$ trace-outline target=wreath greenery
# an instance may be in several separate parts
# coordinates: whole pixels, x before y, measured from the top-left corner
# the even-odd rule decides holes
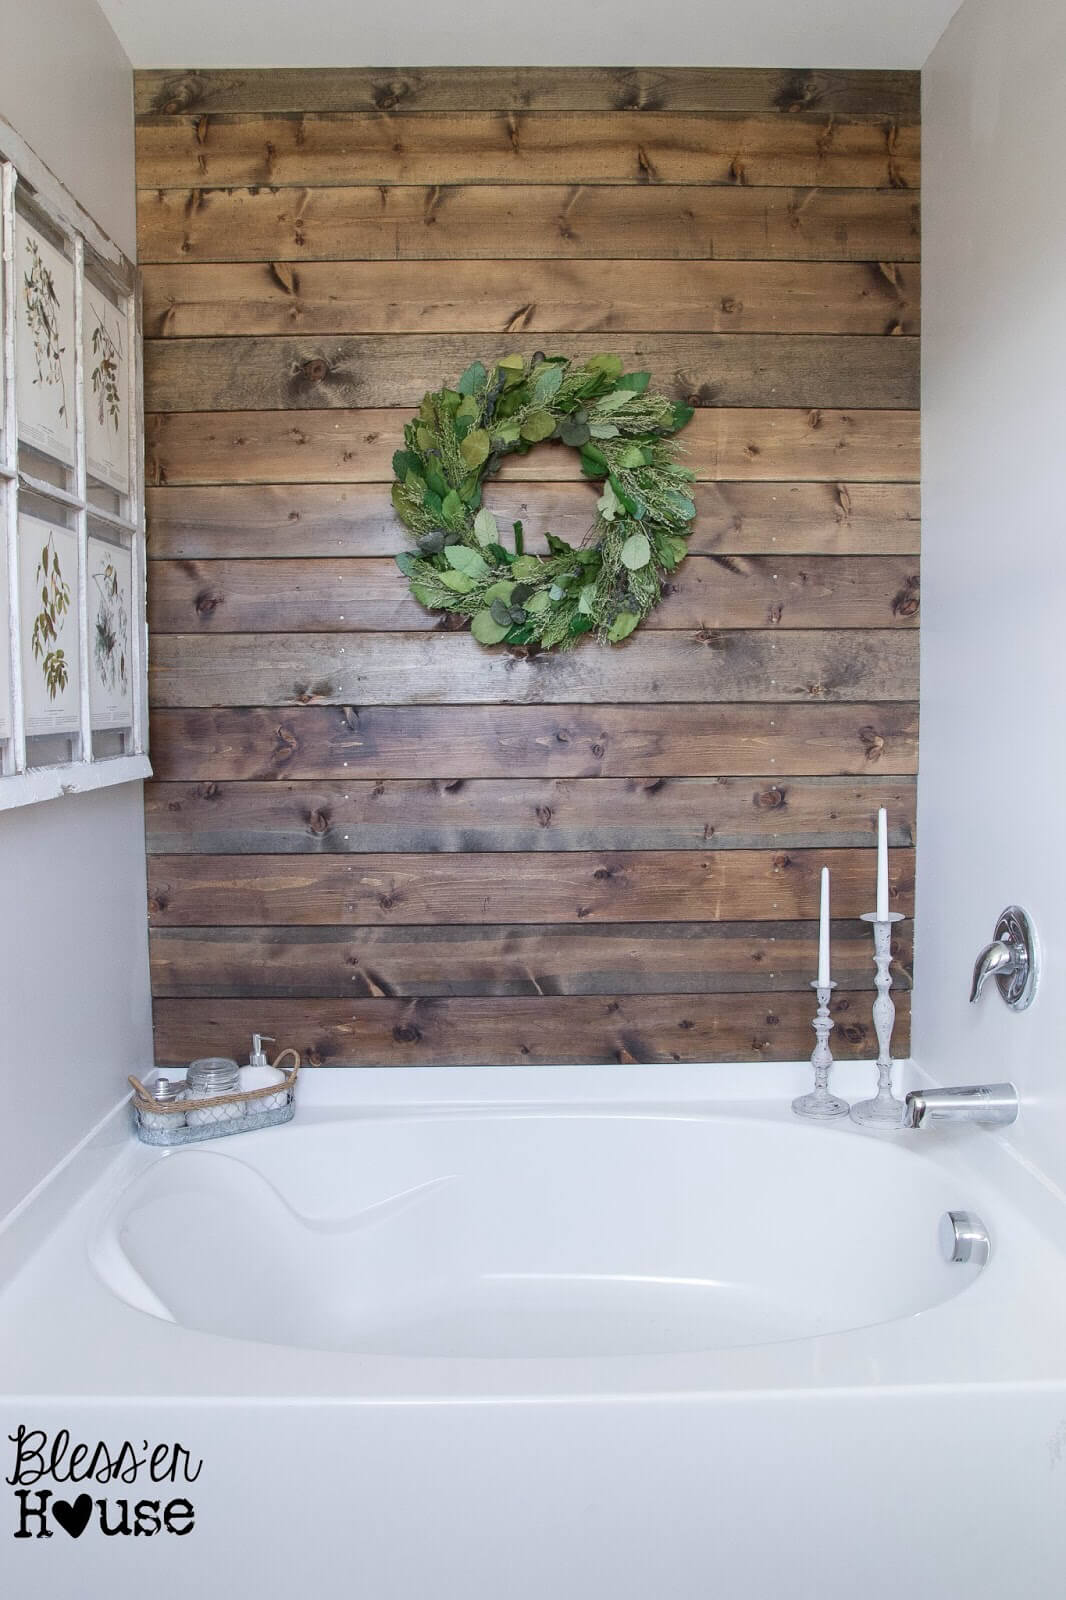
[[[419,603],[467,619],[478,642],[566,648],[587,632],[612,645],[630,635],[660,599],[664,576],[675,571],[685,556],[695,508],[687,492],[693,474],[679,463],[675,435],[693,416],[692,408],[648,392],[648,372],[624,373],[617,355],[597,355],[578,366],[565,356],[506,356],[488,368],[478,360],[463,373],[456,386],[427,394],[404,432],[405,447],[394,454],[392,502],[418,548],[394,557]],[[603,483],[596,522],[578,548],[549,532],[547,556],[525,554],[521,522],[514,522],[514,551],[504,548],[494,515],[482,506],[482,485],[505,457],[554,438],[579,451],[583,474]]]

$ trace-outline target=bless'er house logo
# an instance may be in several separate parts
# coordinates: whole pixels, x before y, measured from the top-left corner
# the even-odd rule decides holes
[[[59,1534],[78,1540],[88,1529],[110,1537],[188,1536],[195,1528],[196,1506],[185,1489],[197,1481],[204,1464],[179,1443],[121,1442],[74,1443],[65,1428],[50,1436],[46,1431],[21,1425],[8,1438],[14,1449],[14,1464],[5,1481],[14,1488],[15,1514],[14,1539],[49,1539]],[[94,1492],[106,1486],[106,1494]]]

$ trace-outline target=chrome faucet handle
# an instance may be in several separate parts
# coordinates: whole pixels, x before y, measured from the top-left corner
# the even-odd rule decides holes
[[[978,999],[989,977],[994,975],[1006,977],[1017,972],[1027,959],[1023,951],[1005,940],[997,939],[984,948],[975,962],[969,999],[972,1004]]]
[[[1025,911],[1017,906],[1009,906],[1001,914],[996,925],[993,941],[982,950],[975,963],[969,1000],[974,1003],[979,997],[989,977],[994,977],[1004,1002],[1013,1009],[1026,1009],[1035,995],[1039,966],[1039,950],[1034,929]]]

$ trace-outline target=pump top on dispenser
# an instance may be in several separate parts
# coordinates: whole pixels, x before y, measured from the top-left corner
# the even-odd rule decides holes
[[[266,1053],[262,1048],[263,1042],[277,1042],[273,1037],[254,1033],[252,1037],[252,1049],[249,1059],[249,1066],[253,1068],[265,1068],[270,1066]]]

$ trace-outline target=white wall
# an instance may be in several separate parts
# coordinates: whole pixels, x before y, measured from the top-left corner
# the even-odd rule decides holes
[[[1066,1187],[1066,723],[1066,270],[1066,94],[1066,13],[1061,0],[966,0],[926,65],[923,116],[923,450],[924,458],[921,778],[919,785],[915,1056],[935,1077],[959,1083],[1014,1078],[1025,1096],[1017,1143],[1062,1186]],[[1030,1012],[1012,1014],[993,991],[972,1007],[966,1002],[972,963],[1002,908],[1014,900],[1031,912],[1045,946],[1043,988]]]
[[[136,783],[0,814],[0,1217],[66,1153],[120,1097],[127,1072],[142,1069],[151,1060],[142,784]],[[0,0],[0,115],[13,125],[105,231],[131,256],[135,251],[132,100],[129,64],[94,0]]]
[[[131,259],[136,253],[132,79],[130,63],[96,0],[0,0],[0,115],[17,130],[94,219]]]

